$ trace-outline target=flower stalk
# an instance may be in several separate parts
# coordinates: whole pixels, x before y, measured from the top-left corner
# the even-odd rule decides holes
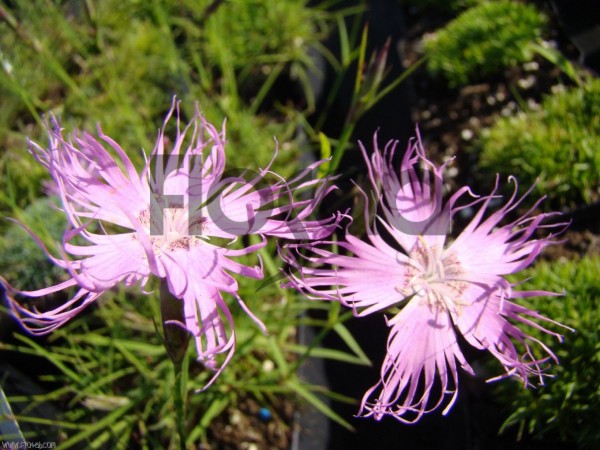
[[[174,296],[169,290],[167,281],[163,278],[160,282],[160,304],[164,337],[164,343],[167,353],[177,370],[180,370],[184,358],[187,350],[190,336],[189,332],[185,328],[184,307],[182,301]]]
[[[186,449],[185,412],[185,400],[186,384],[183,375],[182,363],[187,350],[190,336],[189,332],[185,328],[184,311],[183,302],[175,297],[169,290],[167,281],[164,278],[160,280],[160,305],[164,337],[164,343],[167,353],[173,364],[175,377],[174,402],[176,413],[176,426],[179,438],[181,450]]]
[[[179,444],[180,450],[186,450],[186,446],[187,434],[185,428],[185,419],[186,415],[185,400],[186,385],[185,381],[186,379],[183,375],[182,364],[177,365],[174,361],[175,376],[176,380],[175,384],[174,403],[176,411],[176,425],[179,438]]]

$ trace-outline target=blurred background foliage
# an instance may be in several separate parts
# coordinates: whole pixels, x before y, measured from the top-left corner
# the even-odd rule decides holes
[[[552,377],[547,378],[543,387],[526,390],[516,383],[498,383],[496,387],[498,398],[509,413],[501,431],[517,427],[519,431],[518,436],[531,435],[537,441],[553,442],[558,441],[567,442],[580,449],[596,449],[600,440],[600,431],[597,425],[600,421],[600,384],[597,379],[600,368],[600,293],[600,255],[595,254],[582,259],[545,261],[519,275],[519,281],[531,277],[523,286],[524,289],[564,292],[564,297],[542,299],[530,303],[532,307],[543,315],[574,329],[573,333],[566,331],[563,345],[557,345],[555,339],[536,330],[534,336],[553,349],[561,362],[552,368]]]
[[[440,2],[435,0],[405,0],[411,4],[441,8],[444,3],[457,15],[443,27],[423,37],[423,50],[427,58],[427,70],[431,76],[444,78],[450,88],[458,89],[468,84],[484,84],[491,78],[498,78],[512,69],[529,64],[537,65],[540,59],[550,61],[562,71],[562,79],[558,80],[552,92],[547,92],[541,104],[527,104],[521,97],[518,86],[510,86],[511,91],[519,105],[511,114],[504,114],[488,129],[484,129],[469,147],[476,158],[480,170],[475,178],[484,179],[487,173],[500,173],[505,177],[516,174],[523,187],[536,183],[537,195],[548,195],[552,207],[566,210],[600,201],[600,109],[600,85],[597,79],[571,62],[546,40],[549,36],[549,20],[534,2],[512,0],[489,0]]]
[[[542,36],[547,19],[535,6],[507,0],[482,1],[462,13],[443,28],[437,31],[424,41],[424,49],[428,59],[428,69],[433,75],[442,74],[448,81],[449,85],[454,87],[480,80],[503,69],[532,59],[533,53],[532,45]]]
[[[548,195],[556,208],[573,207],[582,204],[591,204],[600,200],[600,81],[592,78],[586,85],[560,90],[546,96],[539,107],[535,110],[527,108],[515,115],[501,118],[490,128],[483,133],[477,145],[481,148],[480,165],[484,171],[496,171],[506,175],[518,172],[519,180],[525,187],[537,182],[536,189],[538,195]]]
[[[183,101],[183,107],[190,115],[196,100],[209,121],[219,124],[228,117],[229,154],[237,167],[264,167],[272,157],[275,135],[281,143],[290,141],[302,116],[302,108],[314,104],[308,81],[311,64],[310,53],[323,50],[322,42],[333,19],[319,8],[308,8],[304,0],[285,0],[277,2],[265,0],[215,2],[203,1],[65,1],[34,0],[30,2],[0,2],[0,99],[0,145],[4,150],[0,158],[0,167],[10,170],[14,198],[21,207],[30,199],[29,187],[38,185],[44,173],[30,158],[21,158],[25,148],[24,136],[43,142],[42,113],[60,114],[64,128],[93,130],[99,123],[108,135],[118,137],[118,141],[139,164],[142,160],[141,149],[150,152],[157,130],[175,94]],[[286,108],[286,98],[280,97],[266,105],[265,98],[276,80],[290,77],[305,100]],[[279,155],[281,171],[290,170],[299,153],[287,144]],[[2,194],[0,210],[9,210],[8,200]],[[1,193],[7,191],[6,179],[0,182]],[[18,178],[27,173],[27,182]]]

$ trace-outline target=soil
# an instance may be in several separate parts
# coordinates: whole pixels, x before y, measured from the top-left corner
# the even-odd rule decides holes
[[[247,397],[240,400],[239,407],[235,409],[229,408],[212,423],[209,430],[209,438],[213,444],[200,446],[198,450],[270,450],[289,449],[291,445],[292,427],[296,406],[290,401],[283,398],[278,399],[278,403],[269,405],[268,414],[255,399]]]

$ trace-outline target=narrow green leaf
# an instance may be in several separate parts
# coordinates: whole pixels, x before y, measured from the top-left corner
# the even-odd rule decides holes
[[[277,284],[277,282],[281,281],[286,279],[286,275],[282,272],[278,272],[278,273],[265,279],[265,280],[258,284],[254,292],[258,292],[263,289],[271,285]]]
[[[30,346],[34,350],[41,356],[42,356],[51,362],[69,378],[75,382],[76,384],[80,384],[82,379],[77,373],[67,367],[67,366],[57,359],[55,355],[50,351],[44,348],[35,342],[31,339],[23,335],[15,334],[15,337],[19,340]]]
[[[80,430],[86,428],[87,424],[76,423],[67,421],[63,421],[55,419],[46,419],[37,417],[27,416],[22,416],[18,415],[20,416],[15,416],[19,422],[24,423],[30,423],[49,426],[60,428],[64,430]]]
[[[61,444],[61,449],[67,449],[72,447],[76,444],[92,436],[97,433],[101,432],[104,428],[111,427],[122,417],[125,417],[126,413],[136,404],[133,402],[129,402],[128,404],[121,407],[94,423],[87,424],[87,425],[81,432],[70,438]]]
[[[96,380],[90,384],[86,384],[83,390],[80,390],[78,394],[71,400],[70,404],[75,404],[80,401],[81,398],[86,397],[92,395],[102,395],[102,392],[98,392],[98,389],[108,384],[112,384],[116,380],[120,378],[135,372],[135,369],[131,367],[129,367],[110,373]]]
[[[400,74],[399,76],[378,93],[377,93],[367,107],[370,108],[376,104],[388,94],[397,87],[413,73],[417,69],[427,60],[427,56],[423,56]]]
[[[353,95],[355,99],[358,94],[361,90],[364,79],[366,51],[367,45],[368,27],[368,23],[366,23],[363,28],[359,50],[359,56],[358,65]]]
[[[301,354],[309,353],[309,357],[328,359],[360,365],[370,366],[371,364],[363,359],[354,355],[338,350],[320,347],[315,347],[311,349],[307,346],[295,344],[286,346],[286,350]]]
[[[25,443],[25,440],[16,419],[13,414],[12,410],[1,386],[0,387],[0,437],[1,437],[14,443],[18,442],[21,443]]]
[[[365,365],[372,366],[371,361],[361,348],[357,341],[354,338],[347,328],[340,322],[339,322],[334,325],[333,329],[340,337],[344,342],[355,354]]]
[[[114,441],[115,437],[119,437],[119,445],[115,448],[127,448],[127,446],[133,426],[133,422],[131,418],[127,418],[117,422],[117,423],[108,428],[97,437],[90,443],[88,448],[96,449],[102,448],[102,446]]]
[[[285,66],[283,62],[276,64],[261,87],[259,91],[253,100],[250,106],[249,110],[251,114],[256,114],[257,111],[275,83],[275,82],[280,75]]]
[[[330,158],[332,153],[331,150],[331,144],[327,136],[324,133],[320,132],[318,134],[320,145],[320,159],[328,160],[319,167],[318,175],[320,178],[325,177],[329,173],[331,162]]]
[[[275,337],[271,335],[268,338],[269,354],[274,360],[281,374],[285,377],[289,372],[289,366],[286,361],[281,349],[279,346]]]
[[[145,378],[150,379],[154,379],[154,374],[146,364],[145,364],[133,354],[133,353],[123,346],[120,340],[115,340],[114,345],[121,353]]]
[[[340,50],[342,66],[348,67],[351,62],[351,57],[349,37],[348,31],[346,26],[344,17],[340,15],[336,16],[337,22],[337,28],[339,31],[340,46]]]
[[[294,380],[287,380],[286,385],[322,413],[329,418],[350,431],[355,431],[351,424],[346,421],[313,393],[308,390],[306,386]]]
[[[165,353],[164,347],[156,344],[151,344],[144,342],[125,339],[119,339],[119,343],[120,347],[133,352],[145,354],[147,356],[158,356]],[[96,347],[101,346],[109,347],[114,345],[115,340],[108,336],[103,336],[96,333],[84,334],[86,335],[73,336],[72,341],[78,343],[87,343]]]
[[[530,45],[533,51],[537,53],[558,67],[570,78],[580,86],[583,85],[581,78],[577,71],[571,62],[558,50],[545,45],[541,45],[536,43]]]
[[[203,414],[199,424],[200,429],[206,430],[211,423],[217,416],[223,412],[230,402],[230,399],[226,396],[222,396],[224,397],[217,398],[212,402],[210,404],[205,413]]]

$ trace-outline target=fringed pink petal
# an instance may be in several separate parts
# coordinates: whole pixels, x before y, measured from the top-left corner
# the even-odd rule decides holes
[[[472,373],[472,370],[464,358],[458,346],[449,315],[443,311],[433,311],[426,305],[411,301],[389,324],[391,328],[386,356],[381,371],[381,381],[370,389],[363,398],[359,415],[380,420],[385,416],[389,416],[404,423],[413,423],[419,420],[422,415],[435,409],[442,404],[447,395],[451,394],[450,404],[455,401],[458,387],[458,373],[456,361],[466,370]]]
[[[218,289],[205,286],[199,283],[193,282],[184,295],[184,314],[186,327],[194,337],[199,361],[214,373],[202,390],[207,389],[216,379],[232,358],[235,347],[235,333],[231,314]],[[218,360],[219,355],[224,355],[223,360]]]
[[[377,197],[381,199],[381,205],[388,227],[394,230],[394,237],[406,252],[410,252],[416,243],[417,235],[425,236],[434,244],[443,245],[445,237],[449,230],[451,215],[451,210],[442,206],[443,181],[442,176],[445,165],[438,167],[427,159],[419,135],[416,140],[410,142],[397,174],[393,167],[393,162],[397,141],[389,141],[382,152],[379,148],[376,132],[373,141],[374,151],[370,158],[365,148],[361,143],[361,150],[368,168],[369,177]],[[418,165],[421,165],[420,176],[417,170]]]
[[[336,254],[313,245],[289,247],[290,251],[281,253],[284,260],[299,271],[292,271],[289,275],[289,285],[309,295],[311,299],[337,300],[346,306],[352,308],[357,316],[363,316],[378,311],[382,311],[405,300],[407,296],[398,289],[405,283],[407,268],[402,255],[392,251],[384,252],[347,234],[347,242],[336,243],[338,246],[350,251],[357,256],[346,256]],[[307,259],[318,267],[335,267],[330,269],[302,267],[294,255],[294,250],[308,247],[315,257],[307,256],[297,252],[301,258]]]
[[[79,289],[75,295],[69,300],[61,305],[51,310],[42,312],[38,311],[35,307],[26,307],[16,300],[15,296],[23,296],[31,298],[39,298],[51,294],[62,291],[77,285],[76,281],[72,279],[46,288],[34,291],[20,291],[14,288],[8,283],[0,277],[0,283],[5,290],[7,294],[6,296],[11,313],[24,329],[34,335],[42,335],[47,334],[61,326],[80,313],[98,299],[102,294],[102,292],[91,292],[84,289]]]

